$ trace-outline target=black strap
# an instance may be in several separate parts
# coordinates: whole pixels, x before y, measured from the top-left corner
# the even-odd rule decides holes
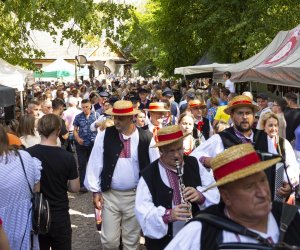
[[[231,232],[253,238],[260,242],[262,244],[266,246],[272,246],[270,242],[266,239],[262,237],[258,234],[254,232],[249,230],[245,227],[229,219],[222,218],[222,217],[211,214],[205,213],[200,213],[192,220],[199,220],[210,224],[222,230],[230,231]]]
[[[222,135],[226,137],[235,143],[236,145],[244,143],[239,139],[239,138],[231,133],[227,130],[223,130],[223,131],[219,133],[219,134],[222,139]]]
[[[284,238],[286,232],[288,227],[294,218],[297,212],[298,212],[298,208],[295,206],[289,205],[285,203],[283,203],[282,211],[280,221],[280,231],[279,242],[283,242]]]
[[[19,157],[24,173],[29,187],[29,189],[33,197],[33,192],[28,179],[27,176],[24,165],[22,158],[19,152],[20,151],[16,151],[16,153]],[[23,241],[27,230],[28,222],[30,221],[28,221],[30,213],[30,212],[32,209],[31,207],[28,213],[28,216],[25,230],[24,234],[22,238],[21,246],[22,248]],[[31,229],[30,237],[31,245],[30,249],[33,250],[33,244],[34,246],[33,237],[33,232]]]
[[[19,152],[17,150],[16,152],[18,155],[19,156],[22,167],[27,181],[31,194],[33,195],[33,192],[28,179],[27,176],[24,165],[22,158]]]

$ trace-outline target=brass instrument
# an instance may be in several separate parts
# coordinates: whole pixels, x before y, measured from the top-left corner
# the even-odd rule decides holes
[[[191,219],[192,219],[192,205],[189,201],[185,200],[184,193],[185,186],[183,180],[183,174],[182,167],[180,165],[178,160],[176,160],[175,165],[176,163],[176,167],[179,183],[179,188],[181,200],[181,204],[186,204],[190,207],[188,209],[191,214],[190,216],[186,218],[186,222],[187,221]]]

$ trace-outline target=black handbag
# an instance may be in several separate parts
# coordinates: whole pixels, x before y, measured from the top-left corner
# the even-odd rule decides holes
[[[21,156],[19,152],[17,151],[18,156],[19,156],[24,173],[32,196],[31,200],[32,202],[32,230],[34,234],[45,234],[49,232],[51,221],[50,209],[48,200],[44,197],[43,193],[35,192],[33,192],[33,191],[28,180],[23,161]]]

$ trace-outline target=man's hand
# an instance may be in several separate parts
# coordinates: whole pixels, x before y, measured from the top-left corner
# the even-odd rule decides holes
[[[173,208],[171,213],[172,221],[186,221],[188,217],[192,216],[191,215],[191,212],[189,210],[189,205],[185,204],[180,204]]]
[[[93,193],[93,203],[95,208],[100,209],[103,207],[104,202],[103,197],[101,193]]]
[[[277,190],[277,195],[281,196],[281,197],[285,198],[289,197],[289,196],[291,193],[292,188],[291,187],[289,184],[290,183],[284,182],[283,182],[282,186],[278,189]]]
[[[78,143],[78,144],[83,145],[84,141],[84,140],[79,137],[75,138]]]
[[[203,162],[205,167],[210,168],[211,166],[211,159],[212,161],[213,157],[205,157],[204,155],[203,160]]]
[[[192,187],[186,187],[184,190],[184,197],[186,201],[193,202],[200,202],[203,198],[203,196],[199,191]]]
[[[114,121],[110,119],[107,119],[101,122],[97,122],[96,124],[96,127],[100,129],[100,131],[102,131],[106,129],[108,127],[110,127],[114,125]]]

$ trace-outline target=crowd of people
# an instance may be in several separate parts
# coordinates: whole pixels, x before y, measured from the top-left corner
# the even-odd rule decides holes
[[[140,236],[144,236],[146,249],[216,249],[220,244],[232,242],[262,244],[282,243],[300,246],[299,226],[300,214],[296,213],[285,235],[280,229],[281,211],[288,203],[295,207],[298,196],[300,165],[300,112],[297,95],[291,92],[272,100],[266,93],[258,93],[254,99],[251,92],[236,93],[235,84],[230,80],[231,72],[224,72],[224,84],[214,84],[209,78],[193,82],[181,81],[110,81],[106,80],[91,82],[60,84],[52,82],[37,82],[27,90],[24,101],[26,108],[24,115],[17,107],[14,120],[4,121],[0,128],[0,233],[11,249],[71,249],[72,235],[67,192],[92,193],[94,207],[102,211],[101,243],[103,249],[127,249],[138,249]],[[30,239],[31,219],[31,195],[25,176],[25,170],[33,190],[43,193],[49,202],[52,219],[49,233],[45,235],[34,236],[34,241]],[[259,237],[255,238],[218,227],[198,216],[209,214],[227,220],[227,224],[236,223],[256,233]],[[23,172],[20,156],[25,164]],[[15,221],[21,222],[16,228]]]

